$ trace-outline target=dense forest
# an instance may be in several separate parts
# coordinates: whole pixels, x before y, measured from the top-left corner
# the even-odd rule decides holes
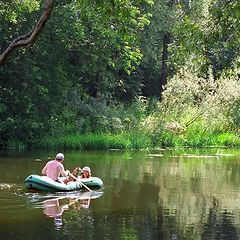
[[[17,0],[0,2],[0,118],[0,148],[76,148],[80,149],[137,148],[183,146],[240,145],[240,34],[240,2],[228,0],[114,0],[108,1],[96,0]]]

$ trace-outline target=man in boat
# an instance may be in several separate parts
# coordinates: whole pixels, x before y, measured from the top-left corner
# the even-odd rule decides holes
[[[55,158],[55,159],[48,162],[46,164],[42,170],[42,174],[47,176],[55,181],[60,182],[62,182],[59,179],[60,175],[64,177],[66,177],[68,176],[70,172],[69,170],[65,170],[63,165],[62,163],[64,159],[64,155],[62,153],[58,153]]]

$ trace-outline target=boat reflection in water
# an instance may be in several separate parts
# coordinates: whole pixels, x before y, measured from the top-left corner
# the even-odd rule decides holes
[[[63,193],[45,195],[37,194],[28,195],[30,205],[34,208],[43,208],[43,213],[47,216],[54,219],[54,223],[57,230],[61,229],[62,225],[63,225],[62,216],[65,210],[70,210],[68,209],[73,208],[79,210],[82,208],[86,208],[85,209],[89,208],[91,199],[95,199],[101,197],[103,194],[103,192],[94,191],[92,192],[73,192]]]
[[[62,224],[62,215],[65,210],[68,210],[68,204],[60,205],[59,200],[60,199],[48,199],[50,200],[45,200],[43,203],[43,213],[49,217],[54,218],[54,222],[57,229],[61,228]]]

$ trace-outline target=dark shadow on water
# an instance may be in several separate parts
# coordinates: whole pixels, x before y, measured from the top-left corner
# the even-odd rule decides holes
[[[239,234],[237,228],[235,227],[234,220],[234,214],[231,213],[226,210],[220,212],[220,210],[218,202],[214,197],[212,206],[209,211],[207,221],[204,225],[203,223],[203,228],[202,239],[207,240],[211,239],[212,240],[216,240],[220,239],[227,240],[238,240],[239,238]]]

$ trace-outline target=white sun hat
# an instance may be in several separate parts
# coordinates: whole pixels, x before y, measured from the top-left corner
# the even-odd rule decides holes
[[[82,169],[82,171],[86,171],[90,173],[91,173],[91,171],[90,167],[86,166]]]
[[[57,160],[64,160],[64,155],[62,153],[58,153],[55,158]]]

